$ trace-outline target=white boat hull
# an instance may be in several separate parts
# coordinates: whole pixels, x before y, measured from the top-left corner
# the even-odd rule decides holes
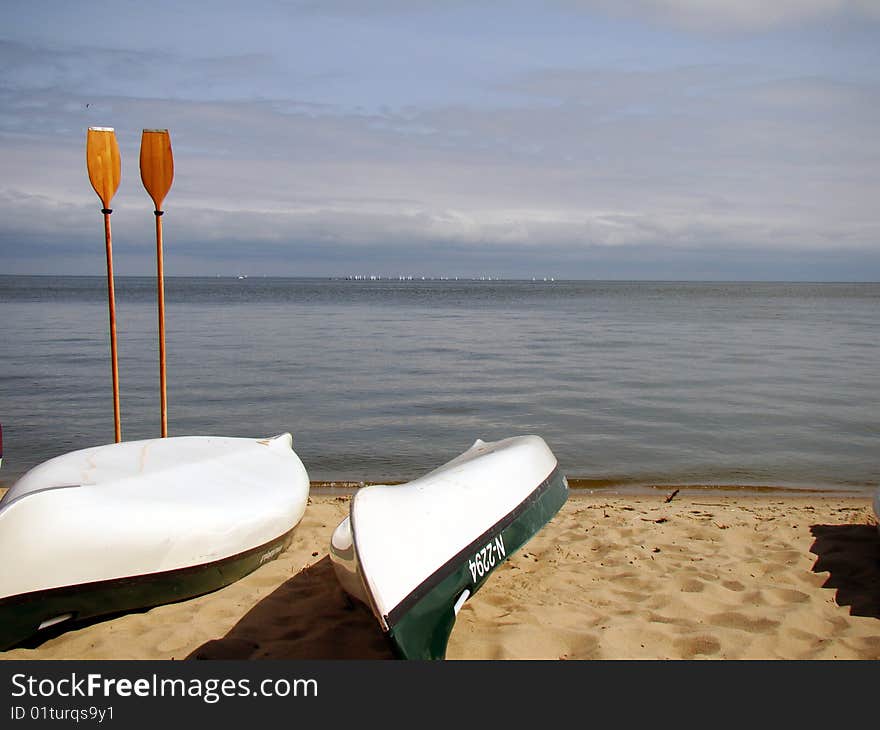
[[[150,606],[199,595],[232,582],[282,551],[304,512],[310,487],[306,470],[293,450],[289,433],[270,439],[253,439],[193,436],[118,443],[72,452],[43,463],[25,474],[0,500],[0,555],[16,557],[6,561],[0,581],[0,649],[8,648],[51,623]]]
[[[479,588],[495,568],[536,533],[558,510],[567,498],[568,484],[547,444],[538,436],[522,436],[491,443],[477,442],[467,452],[421,478],[403,485],[362,487],[352,498],[349,517],[338,526],[331,539],[330,556],[342,588],[369,606],[400,656],[411,658],[442,658],[457,611]]]

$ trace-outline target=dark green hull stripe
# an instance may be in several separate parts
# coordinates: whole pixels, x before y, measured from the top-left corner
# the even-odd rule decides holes
[[[443,565],[391,611],[387,617],[389,628],[388,634],[397,653],[404,658],[429,659],[444,658],[449,635],[455,620],[454,603],[465,589],[473,596],[497,567],[511,554],[521,547],[532,537],[557,513],[568,498],[568,487],[564,476],[557,467],[522,503]],[[484,547],[495,544],[499,536],[504,547],[503,555],[496,551],[493,563],[476,579],[469,564]]]
[[[553,487],[554,479],[559,477],[558,466],[528,497],[508,514],[483,533],[463,549],[456,554],[424,581],[396,606],[389,613],[387,618],[389,626],[393,626],[397,621],[427,594],[443,581],[445,577],[457,570],[462,563],[474,555],[476,549],[482,548],[491,537],[496,535],[518,519],[540,500],[544,493]]]
[[[294,529],[262,545],[232,556],[208,563],[162,572],[81,584],[31,592],[0,599],[0,650],[6,650],[37,634],[40,626],[44,621],[66,614],[72,614],[72,618],[58,625],[72,627],[74,622],[106,615],[147,608],[188,599],[214,591],[238,580],[281,553],[290,544]]]

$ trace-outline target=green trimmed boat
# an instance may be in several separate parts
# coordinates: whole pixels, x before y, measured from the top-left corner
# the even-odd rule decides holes
[[[74,451],[44,462],[23,475],[0,500],[0,555],[5,556],[0,578],[0,650],[8,649],[52,626],[71,627],[81,620],[192,598],[236,581],[278,555],[287,546],[308,502],[309,481],[305,468],[292,447],[291,435],[285,434],[265,439],[190,436],[125,442]]]
[[[479,589],[498,566],[539,531],[560,509],[568,497],[568,483],[547,443],[532,434],[489,443],[479,440],[465,453],[419,479],[400,485],[378,485],[360,488],[352,498],[349,516],[338,525],[331,538],[330,555],[338,580],[346,592],[370,607],[398,656],[409,659],[444,659],[446,648],[458,611]]]

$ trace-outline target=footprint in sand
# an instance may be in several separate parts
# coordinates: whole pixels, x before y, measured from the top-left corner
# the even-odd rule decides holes
[[[570,650],[560,655],[560,658],[589,660],[599,658],[600,644],[599,638],[591,634],[579,634],[570,638]]]
[[[875,660],[880,659],[880,636],[867,636],[857,640],[861,646],[855,647],[860,659],[869,660]]]
[[[775,630],[780,624],[780,622],[761,618],[753,619],[741,613],[733,611],[729,611],[712,615],[709,619],[711,624],[719,627],[737,629],[753,633],[767,633]]]
[[[702,592],[705,588],[705,583],[699,579],[693,578],[678,579],[679,590],[683,592],[694,593]]]
[[[719,641],[712,636],[683,637],[675,640],[673,644],[684,659],[689,659],[699,655],[711,656],[719,653],[721,649],[721,645]]]
[[[622,598],[626,603],[639,604],[647,600],[652,596],[649,594],[634,591],[622,590],[616,590],[614,592],[616,596]]]
[[[740,602],[745,605],[756,606],[763,606],[767,605],[767,601],[764,595],[763,589],[758,589],[749,591],[743,594]]]
[[[794,603],[805,603],[811,600],[809,595],[799,590],[784,588],[771,588],[764,591],[772,599],[774,604],[783,605]]]

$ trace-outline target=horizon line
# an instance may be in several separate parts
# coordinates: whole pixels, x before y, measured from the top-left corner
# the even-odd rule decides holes
[[[506,282],[549,283],[583,282],[606,283],[713,283],[808,284],[880,284],[880,280],[868,279],[738,279],[716,278],[653,279],[645,278],[594,278],[524,277],[448,276],[404,275],[375,275],[375,279],[362,275],[279,275],[257,274],[253,275],[229,274],[189,274],[187,275],[165,275],[163,279],[231,279],[235,280],[250,279],[285,279],[289,280],[340,281],[355,283],[398,282],[407,283],[434,282],[479,282],[483,283]],[[0,273],[0,278],[106,278],[106,274],[8,273]],[[114,274],[114,279],[156,279],[156,274]]]

